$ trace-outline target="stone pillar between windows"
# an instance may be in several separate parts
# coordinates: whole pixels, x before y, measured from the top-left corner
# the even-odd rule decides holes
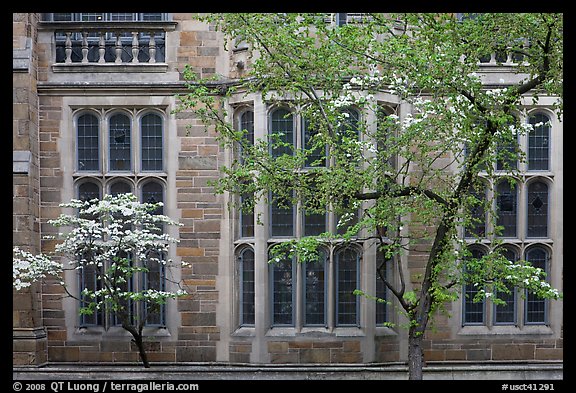
[[[263,199],[256,201],[255,210],[255,217],[261,217],[262,223],[256,223],[254,228],[255,278],[255,334],[250,357],[250,363],[267,363],[271,360],[267,347],[266,334],[270,324],[268,296],[269,287],[268,272],[268,259],[267,242],[269,225],[268,218],[268,214],[264,214],[268,208],[267,204]],[[258,95],[254,99],[254,139],[264,138],[267,134],[266,111],[266,105]]]

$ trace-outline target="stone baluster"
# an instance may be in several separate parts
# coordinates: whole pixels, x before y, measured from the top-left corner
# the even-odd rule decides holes
[[[87,40],[88,33],[85,31],[81,33],[82,35],[82,63],[88,63],[88,38]]]
[[[155,63],[156,61],[155,57],[156,55],[155,33],[156,32],[150,32],[149,49],[149,63]]]
[[[65,54],[66,58],[65,59],[65,63],[71,63],[72,46],[71,39],[71,32],[66,32],[65,49]]]
[[[138,32],[132,32],[132,63],[137,63],[139,62],[138,57],[139,49]]]
[[[122,63],[121,54],[122,56],[122,51],[121,34],[120,32],[116,32],[116,36],[115,51],[116,56],[115,63]]]
[[[496,64],[496,52],[492,52],[491,54],[491,58],[490,59],[489,64]]]
[[[99,56],[98,63],[105,63],[105,34],[104,32],[100,32],[99,35]]]

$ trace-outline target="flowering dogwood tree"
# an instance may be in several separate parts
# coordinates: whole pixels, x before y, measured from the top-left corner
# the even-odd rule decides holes
[[[67,228],[60,242],[55,246],[54,255],[35,255],[14,247],[13,270],[13,287],[18,290],[49,275],[62,277],[60,282],[68,295],[80,302],[80,314],[89,315],[103,312],[119,324],[132,335],[132,340],[138,348],[141,360],[145,367],[149,367],[143,339],[143,329],[147,322],[156,315],[167,301],[186,294],[179,284],[171,278],[169,268],[175,264],[167,256],[169,246],[178,241],[164,231],[164,226],[180,225],[168,217],[157,213],[162,203],[139,203],[134,194],[120,194],[115,196],[107,195],[101,200],[95,199],[87,201],[73,200],[59,206],[74,209],[77,214],[64,214],[49,223],[57,227]],[[80,280],[84,285],[77,294],[70,292],[62,276],[65,270],[76,270],[80,275],[89,274],[96,279],[90,285],[84,280]],[[137,275],[148,278],[153,272],[156,278],[141,280],[150,284],[135,289],[128,283]],[[165,290],[166,284],[171,282],[176,291]]]
[[[273,194],[278,207],[298,205],[308,214],[324,214],[328,210],[338,217],[340,227],[348,229],[342,236],[331,233],[284,242],[272,250],[272,262],[294,255],[302,262],[315,260],[319,243],[374,240],[387,261],[378,268],[378,276],[395,298],[395,304],[407,320],[409,379],[422,379],[424,332],[438,311],[457,299],[464,284],[477,286],[477,295],[498,300],[498,295],[509,293],[509,286],[523,287],[541,297],[556,299],[561,295],[546,282],[543,272],[526,261],[509,262],[498,250],[499,228],[491,200],[476,197],[474,190],[496,177],[514,182],[519,170],[505,163],[525,158],[518,148],[518,135],[525,135],[534,125],[519,125],[514,116],[543,96],[558,98],[551,107],[561,117],[563,89],[563,16],[559,14],[494,14],[464,15],[460,19],[454,14],[365,14],[359,22],[335,26],[326,22],[326,14],[236,14],[210,14],[199,18],[224,33],[229,48],[242,41],[248,54],[240,77],[232,80],[216,76],[209,80],[200,80],[192,66],[183,74],[189,81],[189,94],[180,96],[183,110],[192,110],[217,131],[224,146],[239,148],[241,157],[225,169],[215,189],[241,195],[240,208],[250,212],[256,200],[266,200]],[[253,141],[233,123],[227,101],[242,102],[243,95],[258,95],[268,105],[282,104],[307,121],[310,137],[299,149],[281,131]],[[494,231],[482,241],[492,241],[490,254],[474,259],[462,238],[462,228],[471,228],[477,219],[472,212],[479,208],[489,213]],[[505,52],[510,56],[507,80],[488,81],[479,66],[479,59]],[[409,272],[399,261],[413,243],[430,245],[422,274],[407,279]],[[350,106],[358,108],[365,114],[359,122],[351,120]],[[504,162],[504,170],[495,175],[494,162]],[[389,264],[392,276],[381,274]],[[375,296],[356,291],[358,295]]]

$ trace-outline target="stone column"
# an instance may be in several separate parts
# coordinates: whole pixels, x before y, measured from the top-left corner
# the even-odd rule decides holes
[[[13,13],[13,245],[36,254],[40,249],[39,202],[39,140],[37,80],[37,56],[35,52],[37,40],[37,25],[39,14],[31,13]],[[35,284],[28,289],[13,292],[13,366],[41,366],[47,363],[47,344],[46,329],[42,326],[41,303],[41,284]]]

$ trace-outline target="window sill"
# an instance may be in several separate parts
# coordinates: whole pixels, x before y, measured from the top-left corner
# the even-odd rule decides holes
[[[255,328],[253,327],[249,327],[243,326],[238,328],[230,335],[233,337],[254,337],[255,335]]]
[[[499,325],[497,326],[463,326],[457,334],[461,336],[484,336],[488,335],[495,336],[520,335],[552,335],[554,332],[548,325],[526,325],[521,328],[517,326],[509,325]]]
[[[365,333],[360,327],[338,327],[333,329],[322,327],[304,327],[299,331],[294,327],[273,327],[268,330],[266,334],[267,337],[364,337]]]
[[[82,339],[93,339],[97,338],[106,339],[117,338],[115,339],[126,338],[132,338],[132,335],[122,327],[116,326],[111,327],[107,330],[100,326],[92,326],[88,327],[77,327],[74,333],[75,338]],[[143,337],[153,337],[157,338],[164,337],[172,337],[169,331],[166,327],[156,326],[151,326],[143,328]]]

